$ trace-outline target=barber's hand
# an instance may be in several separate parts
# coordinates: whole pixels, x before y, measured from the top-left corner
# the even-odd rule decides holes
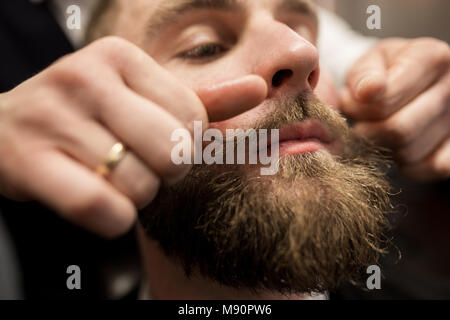
[[[102,39],[79,51],[63,58],[47,69],[11,91],[0,95],[0,194],[15,200],[37,200],[46,204],[72,222],[107,237],[120,235],[131,227],[136,217],[136,209],[147,204],[154,198],[161,183],[172,182],[182,178],[189,171],[189,166],[177,166],[171,162],[171,149],[178,142],[171,142],[171,135],[177,128],[187,128],[192,131],[194,120],[202,121],[206,129],[209,120],[219,121],[238,114],[260,103],[265,97],[267,90],[264,80],[255,76],[249,76],[209,87],[199,88],[196,93],[182,84],[139,48],[124,40],[111,37]],[[125,157],[106,179],[101,177],[94,171],[106,158],[110,150],[119,141],[129,148]]]
[[[356,121],[356,129],[384,146],[392,149],[395,157],[405,175],[419,181],[430,181],[450,178],[450,50],[447,43],[432,38],[421,38],[413,40],[397,39],[389,39],[382,41],[356,63],[348,74],[347,86],[343,93],[342,100],[343,111]]]

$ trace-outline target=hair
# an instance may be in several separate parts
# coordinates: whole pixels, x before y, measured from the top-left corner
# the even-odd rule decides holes
[[[187,277],[204,277],[227,287],[251,289],[256,292],[266,290],[287,294],[296,293],[321,292],[334,289],[347,280],[356,284],[365,283],[361,277],[368,266],[378,264],[379,257],[387,252],[390,242],[384,233],[389,230],[389,217],[392,209],[389,198],[390,188],[385,173],[390,164],[380,150],[351,130],[339,114],[313,98],[300,97],[293,101],[286,100],[278,105],[274,112],[255,127],[279,128],[294,121],[317,119],[343,140],[345,150],[341,157],[335,157],[324,151],[281,158],[278,173],[274,176],[262,177],[249,166],[242,170],[234,166],[229,167],[201,165],[194,166],[189,175],[174,186],[162,186],[157,196],[149,206],[140,211],[139,219],[148,237],[157,241],[164,254],[182,267]]]

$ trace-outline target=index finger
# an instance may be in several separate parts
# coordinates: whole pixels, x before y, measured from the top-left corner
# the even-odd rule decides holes
[[[257,106],[266,98],[268,90],[266,82],[260,76],[252,75],[248,75],[243,77],[213,84],[205,84],[198,87],[194,90],[200,98],[206,109],[210,122],[216,122],[223,121],[243,113],[248,110]]]

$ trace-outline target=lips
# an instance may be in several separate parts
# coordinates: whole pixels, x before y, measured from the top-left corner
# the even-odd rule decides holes
[[[279,134],[279,156],[288,155],[301,154],[310,152],[314,152],[323,149],[327,149],[329,145],[333,142],[333,138],[329,131],[319,122],[315,120],[310,120],[303,122],[298,122],[280,129]],[[269,142],[269,147],[271,150],[273,144]]]

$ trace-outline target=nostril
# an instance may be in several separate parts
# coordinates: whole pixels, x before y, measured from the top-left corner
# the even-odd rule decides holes
[[[315,69],[317,70],[312,71],[309,76],[308,78],[308,82],[311,88],[314,89],[316,87],[319,80],[319,73],[320,75],[319,69]]]
[[[290,78],[293,74],[292,70],[286,69],[276,72],[272,79],[272,86],[274,87],[278,87],[283,84],[283,83],[285,80]]]

